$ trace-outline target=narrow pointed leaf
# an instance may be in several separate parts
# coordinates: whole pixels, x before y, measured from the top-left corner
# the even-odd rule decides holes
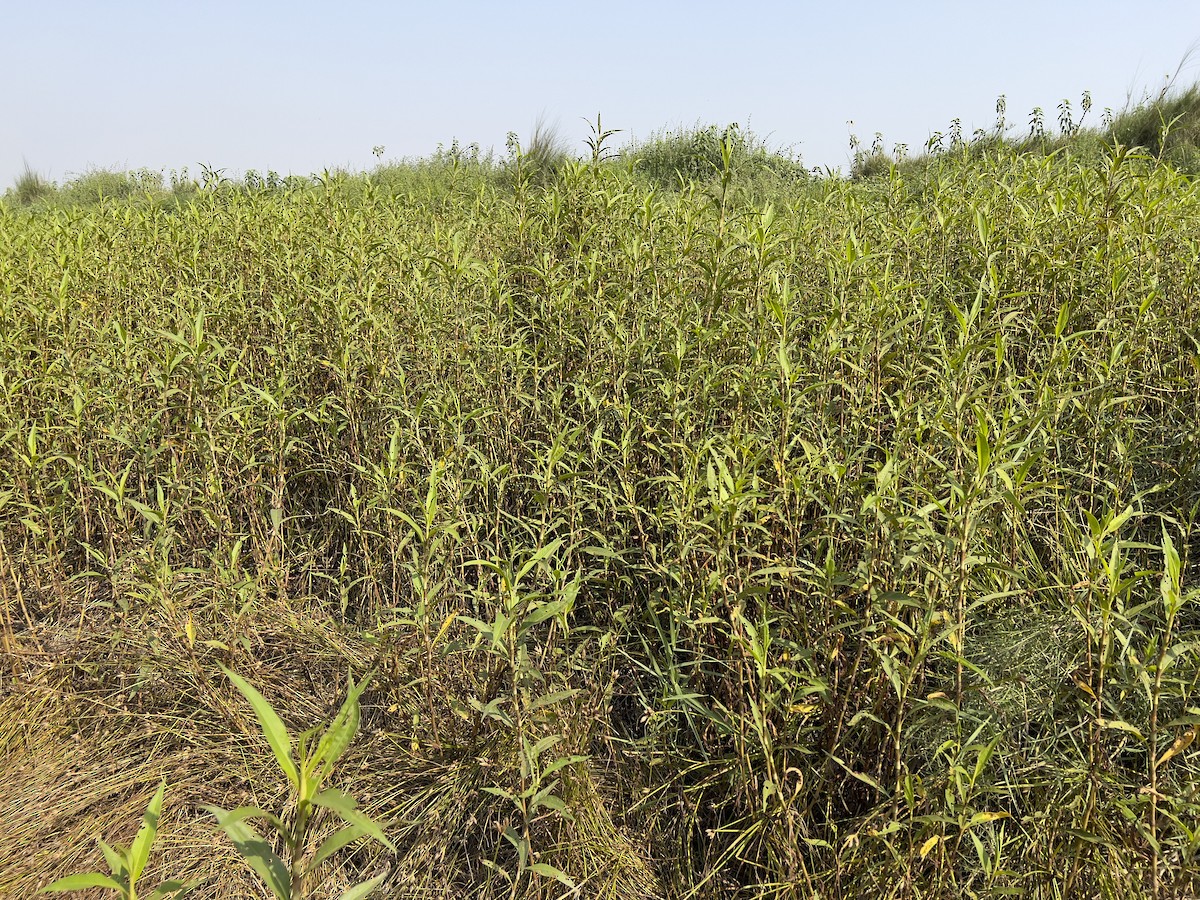
[[[568,600],[562,599],[554,601],[550,601],[542,604],[528,614],[522,621],[522,632],[544,621],[557,615],[567,609],[570,604]]]
[[[232,841],[239,853],[262,878],[264,882],[278,900],[291,900],[291,882],[289,870],[282,860],[258,833],[242,820],[236,818],[217,807],[208,806],[204,807],[217,818],[218,823]]]
[[[515,581],[519,582],[537,565],[557,552],[562,543],[562,538],[557,538],[549,544],[537,550],[533,555],[521,568],[516,574]]]
[[[72,875],[58,880],[42,889],[39,893],[77,891],[92,887],[103,887],[123,893],[125,888],[109,876],[97,872]]]
[[[97,839],[97,843],[101,850],[110,868],[112,875],[119,880],[124,880],[128,873],[128,854],[113,848],[101,839]]]
[[[243,806],[230,811],[224,811],[224,821],[231,822],[239,822],[248,818],[263,818],[269,821],[277,831],[284,831],[285,827],[279,817],[256,806]],[[213,811],[220,808],[209,805],[206,809]]]
[[[286,727],[265,698],[252,686],[238,675],[222,665],[222,669],[234,684],[252,705],[264,736],[271,747],[281,769],[295,788],[299,789],[300,782],[297,770],[291,754],[291,739]]]
[[[335,764],[345,752],[358,730],[360,719],[359,697],[371,681],[369,676],[356,686],[352,678],[349,679],[349,687],[346,699],[320,740],[313,758],[317,762],[321,776],[318,780],[318,784],[331,772]]]
[[[358,825],[349,825],[342,828],[327,838],[322,843],[316,852],[313,859],[313,867],[318,866],[326,859],[344,847],[358,839],[365,836],[366,832]]]
[[[990,811],[977,813],[972,816],[967,825],[968,829],[977,825],[1010,818],[1011,814],[1007,812],[994,812]]]
[[[582,762],[586,761],[589,757],[581,755],[574,755],[558,759],[549,764],[542,772],[542,778],[544,779],[563,768]]]
[[[143,817],[143,823],[133,841],[128,854],[131,886],[136,884],[146,866],[152,845],[157,834],[159,819],[165,791],[166,783],[164,779],[151,799]]]
[[[1156,762],[1156,767],[1161,767],[1172,758],[1187,749],[1193,742],[1197,735],[1197,727],[1195,725],[1187,731],[1173,742],[1173,744],[1160,756]]]
[[[336,812],[349,824],[361,828],[368,835],[395,853],[396,847],[387,837],[378,824],[364,814],[357,810],[357,805],[353,799],[338,791],[331,789],[319,794],[313,798],[313,803]]]
[[[920,857],[923,859],[932,851],[937,844],[943,840],[943,837],[938,834],[927,839],[923,844],[919,852]]]
[[[570,889],[574,889],[576,886],[573,880],[560,870],[554,867],[544,863],[533,863],[527,867],[530,872],[541,876],[555,879]]]
[[[329,788],[314,796],[312,802],[325,808],[343,814],[356,810],[358,805],[354,798],[335,788]]]
[[[341,900],[362,900],[369,895],[372,890],[382,882],[388,873],[386,871],[368,880],[350,888],[342,894]]]

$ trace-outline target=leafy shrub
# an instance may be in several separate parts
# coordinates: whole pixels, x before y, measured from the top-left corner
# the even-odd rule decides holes
[[[162,173],[147,169],[126,172],[97,169],[88,172],[69,182],[60,189],[60,198],[64,204],[86,206],[109,200],[126,200],[138,195],[147,194],[158,195],[163,189],[163,178]]]
[[[788,181],[803,180],[808,175],[799,159],[771,149],[764,140],[733,123],[723,127],[712,124],[686,129],[668,130],[655,133],[644,141],[635,143],[622,150],[620,158],[660,187],[672,189],[690,181],[702,182],[718,177],[723,170],[722,142],[728,142],[732,149],[732,163],[742,177],[768,175]]]

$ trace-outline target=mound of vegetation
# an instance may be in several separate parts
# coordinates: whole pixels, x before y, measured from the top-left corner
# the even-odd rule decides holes
[[[1116,116],[1108,127],[1111,138],[1120,144],[1145,148],[1150,153],[1194,174],[1200,173],[1200,84],[1195,84],[1179,91],[1166,89],[1151,101],[1143,103]]]
[[[728,159],[708,186],[664,193],[633,167],[567,164],[543,184],[507,184],[452,164],[244,189],[212,180],[175,205],[113,200],[86,208],[0,206],[0,894],[24,898],[67,874],[144,866],[143,882],[195,881],[192,897],[336,896],[364,882],[380,897],[1183,897],[1196,895],[1200,701],[1197,517],[1200,504],[1200,205],[1195,181],[1147,156],[1116,151],[1091,164],[1066,156],[948,156],[920,194],[892,181],[795,180],[758,206]],[[102,856],[94,836],[130,850]]]
[[[948,152],[976,158],[988,153],[1048,155],[1066,153],[1093,164],[1101,162],[1115,147],[1123,147],[1152,156],[1187,174],[1200,174],[1200,84],[1179,88],[1173,78],[1154,95],[1149,95],[1117,112],[1105,108],[1099,124],[1086,124],[1093,105],[1090,93],[1084,91],[1077,111],[1066,97],[1057,104],[1056,125],[1047,121],[1047,113],[1038,106],[1030,112],[1025,133],[1006,119],[1006,101],[1002,95],[996,102],[996,125],[990,130],[978,129],[971,137],[964,136],[960,119],[953,120],[947,132],[934,132],[921,156],[909,157],[904,147],[888,154],[881,134],[876,134],[869,148],[852,136],[853,160],[850,176],[858,180],[887,175],[894,169],[921,180],[938,158]]]
[[[805,180],[809,173],[797,157],[771,149],[763,138],[732,123],[726,126],[705,125],[658,132],[641,141],[635,141],[620,150],[617,159],[641,174],[656,186],[670,190],[686,188],[689,183],[706,183],[719,179],[724,170],[736,168],[743,183],[758,179],[765,180],[775,189]]]
[[[201,184],[188,177],[187,171],[170,173],[169,186],[164,185],[163,172],[147,169],[124,171],[94,169],[57,184],[28,167],[0,200],[15,208],[57,209],[86,208],[107,202],[128,203],[153,203],[169,208],[183,202],[201,188]],[[252,188],[257,177],[254,172],[247,172],[245,188]]]

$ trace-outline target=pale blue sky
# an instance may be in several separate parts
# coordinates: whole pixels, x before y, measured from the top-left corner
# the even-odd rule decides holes
[[[1098,112],[1161,84],[1200,37],[1200,2],[967,2],[741,3],[607,0],[603,3],[499,2],[408,3],[212,2],[24,2],[9,0],[0,12],[3,31],[0,79],[0,188],[10,185],[24,163],[57,180],[97,167],[166,169],[184,166],[308,173],[328,167],[370,168],[373,145],[385,145],[387,158],[424,155],[455,137],[503,152],[509,129],[525,135],[541,112],[580,148],[597,111],[623,140],[667,126],[738,121],[778,145],[794,147],[808,165],[844,166],[848,159],[848,119],[867,143],[876,131],[916,149],[957,115],[969,131],[991,125],[996,96],[1006,93],[1010,120],[1023,126],[1035,104],[1053,121],[1057,102],[1090,89]],[[1182,80],[1200,79],[1195,55]]]

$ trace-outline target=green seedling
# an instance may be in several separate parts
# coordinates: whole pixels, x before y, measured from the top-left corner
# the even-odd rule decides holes
[[[310,896],[309,892],[315,870],[338,850],[366,836],[395,852],[395,847],[376,822],[357,809],[356,800],[341,791],[322,786],[356,734],[360,722],[359,697],[370,681],[370,676],[357,685],[350,677],[347,697],[335,717],[314,745],[315,728],[300,734],[293,754],[292,737],[273,708],[254,687],[236,674],[222,667],[232,682],[249,701],[278,764],[290,785],[295,808],[286,818],[251,805],[228,811],[216,806],[205,806],[278,900],[301,900]],[[323,809],[337,817],[344,824],[310,853],[314,816]],[[254,818],[264,819],[273,828],[285,851],[282,858],[245,820]],[[345,891],[341,900],[361,900],[386,877],[386,871]]]
[[[143,816],[142,825],[129,848],[112,847],[102,840],[97,840],[110,868],[110,873],[92,872],[67,876],[42,889],[41,893],[58,893],[100,887],[111,889],[123,900],[138,900],[137,883],[148,861],[151,847],[157,835],[160,813],[166,785],[164,780],[151,799]],[[175,880],[168,880],[159,885],[153,892],[145,896],[147,900],[176,900],[186,895],[198,882],[185,883]]]

